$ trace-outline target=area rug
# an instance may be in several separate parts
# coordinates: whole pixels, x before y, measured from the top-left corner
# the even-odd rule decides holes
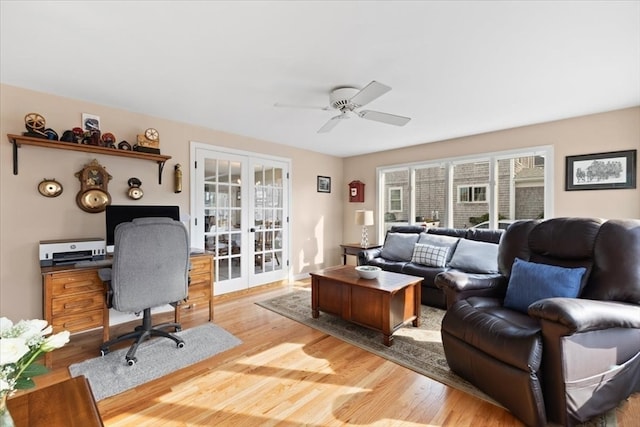
[[[306,289],[292,292],[269,300],[257,302],[258,305],[359,347],[444,384],[460,390],[496,405],[501,405],[469,383],[452,372],[448,367],[441,341],[440,331],[444,310],[422,305],[420,326],[416,328],[410,324],[399,329],[394,335],[393,345],[387,348],[382,341],[382,334],[344,320],[336,316],[320,312],[319,318],[314,319],[311,314],[311,291]],[[580,426],[586,427],[613,427],[617,425],[615,409]]]
[[[69,371],[72,377],[83,375],[88,379],[95,399],[101,400],[163,376],[232,348],[242,343],[238,338],[212,322],[176,333],[186,342],[184,348],[178,348],[172,340],[159,338],[154,338],[141,344],[136,353],[137,363],[131,367],[126,364],[125,357],[128,347],[111,352],[104,356],[91,359],[69,366]]]

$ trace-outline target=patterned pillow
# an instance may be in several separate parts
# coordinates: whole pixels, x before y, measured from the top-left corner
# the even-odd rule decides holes
[[[432,267],[445,267],[449,250],[449,247],[441,247],[425,244],[415,243],[413,254],[411,261],[414,263]]]

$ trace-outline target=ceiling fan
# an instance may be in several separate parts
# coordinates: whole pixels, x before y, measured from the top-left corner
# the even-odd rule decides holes
[[[411,119],[407,117],[371,110],[357,110],[361,107],[376,99],[391,90],[391,87],[378,82],[374,80],[360,90],[350,87],[342,87],[334,89],[330,94],[330,99],[329,106],[324,107],[304,106],[276,103],[275,107],[307,108],[324,110],[329,111],[333,109],[338,110],[340,114],[329,119],[317,132],[320,133],[326,133],[330,131],[344,119],[348,119],[354,116],[387,124],[399,126],[403,126],[408,123]]]

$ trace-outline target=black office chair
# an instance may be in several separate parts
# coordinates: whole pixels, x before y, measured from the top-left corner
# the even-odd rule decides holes
[[[98,271],[101,279],[109,285],[108,306],[122,312],[143,313],[142,325],[136,327],[134,331],[103,343],[100,349],[103,356],[109,352],[109,347],[124,340],[135,339],[126,356],[127,365],[133,366],[136,362],[135,352],[141,343],[152,336],[159,336],[171,339],[177,344],[178,348],[184,347],[184,340],[164,330],[173,328],[176,332],[181,330],[180,324],[172,322],[151,326],[151,308],[171,304],[175,304],[187,297],[188,291],[189,255],[189,242],[187,230],[181,222],[166,218],[139,218],[119,225],[115,231],[114,257],[112,267]]]

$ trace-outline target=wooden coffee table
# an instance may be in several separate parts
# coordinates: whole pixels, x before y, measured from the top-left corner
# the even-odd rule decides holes
[[[311,305],[313,318],[318,318],[320,311],[333,314],[351,322],[382,332],[384,345],[390,346],[393,342],[393,333],[405,324],[411,321],[414,327],[419,327],[421,303],[421,283],[424,278],[391,272],[381,271],[377,279],[368,280],[359,278],[354,266],[337,266],[310,273],[312,280],[312,298]]]

